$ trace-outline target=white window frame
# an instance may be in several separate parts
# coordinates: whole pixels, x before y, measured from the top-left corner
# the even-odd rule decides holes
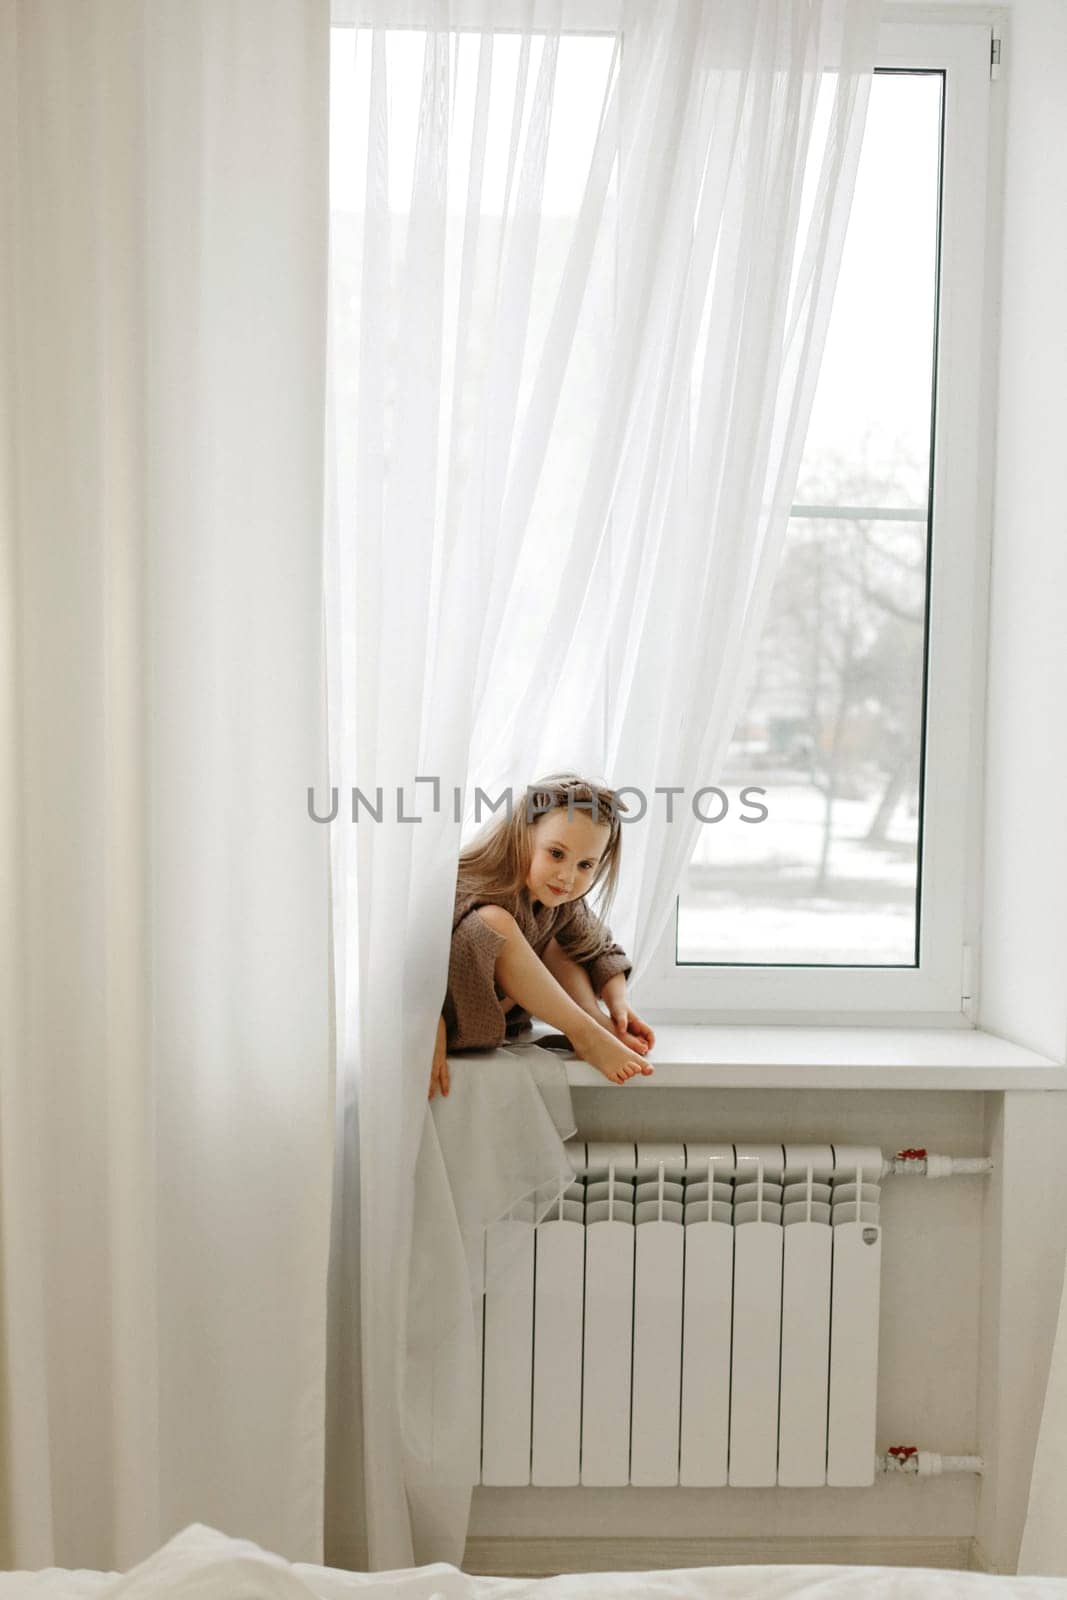
[[[997,211],[989,191],[991,104],[991,9],[945,21],[945,9],[892,5],[881,27],[877,66],[939,70],[945,74],[931,565],[922,842],[920,958],[917,967],[727,966],[676,965],[677,912],[670,920],[634,995],[654,1018],[678,1021],[792,1023],[812,1022],[905,1026],[972,1026],[976,1010],[985,639],[992,505],[990,474],[993,272],[998,240]]]

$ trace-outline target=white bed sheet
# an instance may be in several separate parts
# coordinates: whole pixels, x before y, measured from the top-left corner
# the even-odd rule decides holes
[[[1028,1600],[1067,1600],[1067,1578],[994,1576],[942,1570],[844,1566],[757,1566],[696,1568],[666,1572],[580,1574],[538,1580],[471,1577],[444,1563],[390,1573],[360,1574],[303,1563],[292,1564],[246,1540],[234,1539],[201,1524],[192,1524],[125,1575],[56,1569],[0,1574],[0,1600],[101,1600],[308,1600],[492,1600],[984,1600],[1002,1596]]]

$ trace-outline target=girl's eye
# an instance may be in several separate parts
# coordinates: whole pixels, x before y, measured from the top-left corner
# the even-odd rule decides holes
[[[563,853],[557,849],[554,848],[550,850],[551,855],[556,859],[561,859]]]

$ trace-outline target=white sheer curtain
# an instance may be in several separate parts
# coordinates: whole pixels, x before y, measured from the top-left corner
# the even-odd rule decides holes
[[[613,917],[615,935],[635,953],[635,983],[669,914],[701,825],[691,805],[695,790],[714,783],[744,700],[784,539],[847,227],[874,63],[878,8],[868,3],[687,5],[623,5],[621,172],[613,338],[597,395],[596,431],[553,539],[559,561],[510,584],[492,662],[482,684],[471,770],[488,789],[522,784],[534,773],[569,768],[641,791],[630,797],[623,880]],[[530,609],[549,621],[533,646],[516,644]],[[686,791],[671,801],[654,790],[674,785]]]
[[[402,1411],[413,1192],[434,1029],[444,989],[462,794],[470,781],[524,783],[546,766],[591,764],[611,780],[644,785],[712,782],[755,643],[785,525],[851,194],[874,51],[874,0],[626,0],[619,8],[566,1],[334,0],[331,299],[327,544],[331,777],[340,810],[332,831],[339,1028],[341,1142],[333,1287],[336,1326],[360,1295],[367,1524],[372,1565],[398,1565],[432,1553],[424,1526],[411,1527]],[[626,922],[651,938],[670,905],[692,830],[649,831],[627,862]],[[337,1421],[334,1486],[346,1470],[354,1503],[359,1440],[348,1412]],[[334,1381],[352,1391],[354,1349],[340,1344]],[[349,809],[358,785],[381,820]]]
[[[5,0],[0,9],[0,182],[4,215],[0,323],[0,701],[5,760],[0,796],[3,950],[0,961],[0,1245],[4,1408],[0,1425],[5,1565],[125,1568],[196,1519],[299,1559],[321,1560],[326,1298],[332,1152],[328,840],[306,815],[306,789],[325,768],[320,527],[326,308],[329,14],[320,0]]]

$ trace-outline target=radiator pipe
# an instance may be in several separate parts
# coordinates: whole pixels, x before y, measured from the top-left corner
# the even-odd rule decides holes
[[[933,1179],[955,1176],[987,1174],[993,1170],[992,1158],[986,1157],[954,1157],[931,1153],[923,1149],[901,1151],[891,1159],[883,1161],[882,1176],[922,1176]]]
[[[576,1178],[593,1172],[604,1177],[612,1165],[618,1177],[630,1179],[642,1172],[654,1179],[661,1165],[666,1165],[673,1177],[687,1170],[703,1169],[709,1157],[715,1161],[718,1172],[730,1173],[734,1168],[734,1147],[730,1144],[715,1145],[674,1143],[666,1144],[641,1141],[620,1143],[572,1141],[567,1147]],[[907,1148],[886,1159],[875,1147],[837,1146],[837,1158],[845,1172],[861,1159],[865,1172],[870,1161],[871,1181],[903,1176],[934,1179],[991,1173],[995,1163],[987,1156],[956,1157],[929,1152],[924,1148]],[[749,1164],[762,1154],[768,1169],[782,1169],[783,1146],[743,1146]],[[816,1171],[816,1177],[826,1182],[836,1163],[831,1146],[812,1146],[816,1169],[826,1165],[826,1172]],[[799,1159],[804,1146],[791,1146],[788,1153],[794,1165]]]
[[[885,1454],[876,1457],[877,1470],[884,1474],[907,1474],[921,1477],[936,1476],[948,1473],[962,1473],[981,1474],[984,1470],[984,1459],[979,1455],[953,1456],[919,1450],[914,1446],[894,1446]]]

